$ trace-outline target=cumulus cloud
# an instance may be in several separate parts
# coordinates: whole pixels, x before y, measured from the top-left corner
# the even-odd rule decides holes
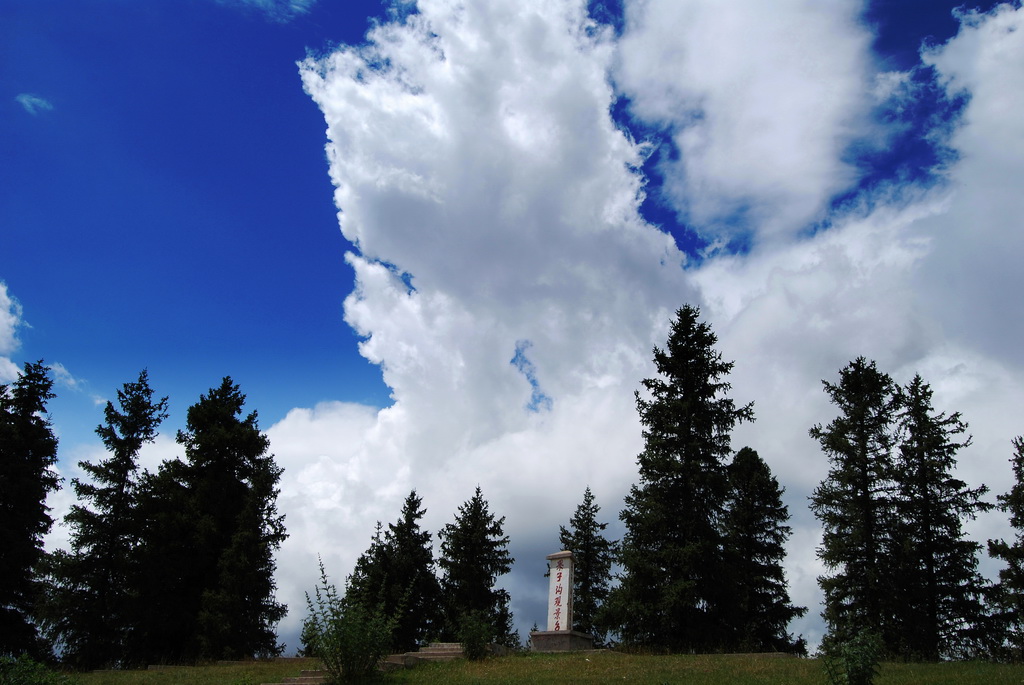
[[[48,100],[36,95],[28,93],[23,93],[18,95],[14,98],[28,113],[34,116],[41,112],[53,110],[53,106]]]
[[[712,0],[648,0],[627,4],[626,25],[615,75],[635,116],[670,133],[678,155],[663,155],[661,166],[667,178],[665,192],[685,220],[709,238],[747,230],[762,240],[788,235],[821,216],[832,196],[855,180],[858,171],[842,160],[844,149],[867,130],[870,35],[857,19],[862,3],[853,0],[825,3],[790,0],[768,3],[751,0],[723,3]]]
[[[10,295],[6,283],[0,280],[0,383],[7,383],[16,379],[19,374],[19,370],[9,357],[20,347],[17,332],[18,327],[24,324],[22,317],[22,308],[19,302]]]
[[[959,161],[947,171],[953,195],[948,211],[927,224],[926,230],[935,238],[935,255],[921,275],[916,288],[931,294],[928,303],[932,315],[943,324],[945,335],[1024,367],[1024,322],[1017,293],[1021,287],[1019,257],[1024,250],[1024,231],[1021,224],[1023,205],[1018,180],[1024,172],[1024,122],[1019,115],[1024,107],[1024,91],[1017,76],[1024,65],[1024,9],[1002,4],[989,15],[963,14],[960,33],[949,43],[924,53],[924,63],[934,66],[949,95],[967,95],[969,100],[962,114],[962,125],[955,128],[949,142],[959,155]]]
[[[300,65],[304,87],[326,116],[330,170],[341,229],[359,250],[346,256],[356,278],[344,317],[362,337],[361,353],[379,366],[395,402],[383,410],[333,403],[295,410],[268,431],[284,471],[281,500],[291,536],[279,558],[281,598],[293,607],[283,632],[294,640],[319,551],[339,581],[366,547],[375,522],[394,520],[405,494],[416,487],[429,511],[423,525],[435,533],[479,484],[510,535],[518,565],[506,580],[521,629],[543,618],[543,559],[589,483],[612,526],[634,474],[641,438],[632,393],[651,371],[650,348],[663,343],[672,311],[685,301],[701,305],[727,359],[735,359],[733,397],[754,402],[758,421],[737,431],[733,444],[757,448],[785,485],[795,527],[787,565],[794,598],[812,609],[795,627],[814,643],[821,635],[815,549],[821,535],[805,501],[828,467],[806,429],[835,415],[820,385],[858,354],[873,358],[902,383],[918,371],[934,386],[937,408],[963,412],[977,438],[961,458],[961,471],[972,484],[987,482],[1001,493],[1010,479],[1007,463],[1024,381],[1018,337],[1020,283],[1012,266],[1024,202],[1011,186],[1021,175],[1019,58],[1024,31],[1012,31],[1022,12],[1005,6],[989,16],[967,15],[959,36],[924,55],[950,93],[967,92],[971,100],[948,143],[960,154],[940,188],[882,188],[860,202],[823,216],[834,193],[849,190],[857,174],[843,162],[844,148],[863,120],[865,103],[899,90],[901,77],[868,75],[869,42],[852,3],[780,3],[769,16],[700,3],[636,3],[621,43],[587,18],[583,1],[468,2],[422,0],[418,14],[373,28],[364,47],[348,47]],[[680,209],[711,231],[729,232],[728,218],[743,207],[759,239],[745,255],[720,255],[692,268],[667,235],[640,220],[642,148],[613,125],[611,74],[631,98],[634,113],[671,131],[682,154],[663,168]],[[981,539],[1000,524],[990,517],[972,529]],[[825,216],[827,229],[808,236],[807,224]]]
[[[479,484],[520,549],[534,550],[521,564],[539,568],[557,542],[557,526],[567,520],[587,484],[607,502],[610,519],[632,475],[640,438],[631,396],[639,378],[648,372],[650,347],[665,333],[673,308],[696,297],[681,268],[684,258],[667,235],[641,221],[636,208],[642,193],[641,152],[607,116],[614,97],[607,75],[614,52],[611,34],[588,20],[583,2],[464,3],[421,1],[419,14],[374,29],[365,48],[343,48],[323,60],[302,63],[303,85],[324,112],[328,127],[330,169],[342,231],[360,250],[347,256],[356,273],[356,289],[346,302],[346,319],[364,338],[361,353],[380,366],[395,403],[375,416],[370,433],[351,436],[355,452],[301,467],[295,478],[313,478],[318,469],[339,469],[341,503],[348,500],[346,478],[382,485],[355,486],[359,508],[334,512],[338,561],[346,570],[367,544],[374,520],[394,518],[407,491],[417,487],[429,511],[428,529],[437,531]]]

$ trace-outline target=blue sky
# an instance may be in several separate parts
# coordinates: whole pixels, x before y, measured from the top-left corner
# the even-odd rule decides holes
[[[812,607],[795,631],[818,638],[817,527],[804,502],[828,467],[805,431],[833,416],[819,382],[862,353],[904,382],[919,371],[934,386],[940,409],[964,412],[976,440],[960,461],[965,479],[1005,491],[1024,390],[1019,255],[1024,133],[1016,115],[1024,104],[1024,20],[1018,6],[985,2],[969,13],[951,2],[602,2],[587,8],[574,0],[401,4],[284,0],[7,0],[0,10],[0,374],[40,357],[62,370],[51,414],[61,438],[61,472],[74,477],[77,459],[103,457],[94,430],[102,401],[146,366],[157,393],[170,396],[172,415],[143,462],[150,467],[179,453],[172,440],[188,406],[226,374],[239,381],[285,469],[281,503],[290,531],[278,578],[283,599],[296,607],[281,632],[293,640],[319,552],[336,575],[346,574],[379,520],[393,520],[410,488],[419,489],[435,532],[479,483],[511,534],[518,566],[506,581],[521,630],[544,618],[543,560],[589,484],[613,527],[634,470],[640,439],[632,398],[677,305],[699,304],[735,365],[735,399],[754,402],[759,421],[738,431],[733,445],[757,448],[787,489],[795,531],[787,564],[796,600]],[[978,521],[977,538],[1006,534],[999,518]],[[58,513],[70,503],[66,492],[52,502]]]
[[[341,300],[352,287],[352,275],[341,259],[348,247],[337,228],[324,161],[323,118],[301,88],[295,64],[308,50],[322,51],[335,42],[360,39],[376,6],[345,3],[348,13],[331,12],[327,5],[287,23],[270,22],[262,12],[208,2],[111,2],[5,2],[2,21],[4,104],[3,226],[10,246],[0,263],[4,281],[26,310],[20,357],[60,361],[94,393],[103,396],[146,365],[180,409],[226,373],[235,376],[270,420],[292,406],[330,398],[386,403],[387,393],[374,369],[357,357],[353,335],[340,317]],[[52,105],[31,114],[14,100],[18,94],[31,93]]]

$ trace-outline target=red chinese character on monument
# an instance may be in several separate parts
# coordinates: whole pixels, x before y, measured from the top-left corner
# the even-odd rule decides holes
[[[555,631],[559,631],[561,630],[560,626],[560,622],[556,620],[554,628]]]
[[[562,605],[561,597],[557,595],[554,599],[554,606],[558,607]]]
[[[556,564],[556,568],[559,569],[564,569],[564,560],[560,558],[560,559],[557,560]]]
[[[557,582],[561,582],[563,577],[563,573],[564,572],[560,571],[556,573],[556,580]]]

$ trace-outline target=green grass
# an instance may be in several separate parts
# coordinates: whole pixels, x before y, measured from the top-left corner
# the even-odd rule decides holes
[[[189,667],[171,667],[151,670],[107,671],[79,674],[73,677],[76,685],[255,685],[279,682],[285,677],[297,675],[301,669],[318,668],[318,662],[313,659],[290,659],[275,661],[257,661],[242,663],[217,664]]]
[[[824,685],[825,679],[821,664],[816,660],[787,657],[719,655],[688,655],[658,656],[600,652],[568,654],[524,654],[472,662],[462,660],[443,663],[430,663],[389,674],[380,680],[383,684],[417,683],[426,685],[528,683],[564,685],[568,683],[638,683],[642,684],[683,683],[695,685],[773,684],[786,685]],[[133,671],[83,674],[75,678],[82,685],[257,685],[264,682],[278,682],[285,677],[316,666],[313,660],[293,661],[286,662],[188,667],[150,671]],[[929,664],[883,664],[876,685],[1024,685],[1024,666],[972,662]]]
[[[533,654],[506,657],[478,662],[454,662],[446,664],[428,664],[389,676],[389,681],[397,683],[467,683],[546,683],[563,685],[567,683],[639,683],[643,684],[682,683],[697,685],[765,684],[821,685],[826,682],[822,666],[817,660],[788,657],[737,655],[690,655],[656,656],[604,652],[581,654]],[[876,685],[956,684],[961,685],[1021,685],[1024,681],[1024,667],[985,663],[945,663],[941,664],[883,664]]]

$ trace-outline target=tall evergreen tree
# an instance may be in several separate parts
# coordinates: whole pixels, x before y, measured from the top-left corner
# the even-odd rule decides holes
[[[687,305],[678,310],[665,349],[654,347],[654,361],[659,376],[642,380],[650,399],[635,394],[646,446],[638,457],[640,483],[632,487],[620,517],[627,526],[620,557],[624,570],[619,587],[613,593],[608,605],[624,642],[676,651],[711,651],[729,647],[730,631],[727,621],[728,588],[721,582],[727,575],[721,526],[729,490],[726,461],[731,455],[731,432],[738,422],[753,420],[752,404],[737,407],[727,394],[732,386],[724,380],[734,365],[713,348],[718,340],[707,323],[699,321],[699,309]]]
[[[753,449],[744,446],[736,455],[728,468],[730,493],[724,525],[726,557],[729,570],[729,583],[733,588],[733,606],[729,623],[735,631],[735,644],[739,650],[753,652],[798,652],[805,648],[801,640],[794,640],[788,629],[789,622],[807,612],[807,608],[795,606],[791,603],[784,571],[785,544],[791,533],[788,509],[782,501],[783,490],[767,465]]]
[[[185,461],[164,462],[158,473],[145,479],[144,502],[139,506],[145,520],[142,553],[144,568],[143,605],[147,608],[140,650],[149,661],[186,661],[201,657],[226,659],[279,654],[274,628],[287,609],[275,601],[274,553],[286,536],[283,519],[275,506],[281,470],[268,452],[269,439],[259,431],[256,411],[242,417],[245,397],[228,377],[188,409],[186,430],[178,432],[177,441],[185,448]]]
[[[898,594],[894,602],[900,642],[893,646],[902,657],[912,659],[966,658],[978,655],[982,647],[982,629],[985,613],[981,598],[986,584],[978,571],[978,554],[981,544],[965,538],[962,522],[975,518],[977,513],[992,508],[980,498],[988,491],[988,487],[969,488],[966,483],[953,475],[957,452],[971,443],[970,436],[960,441],[953,438],[965,434],[967,427],[958,412],[948,415],[932,410],[932,388],[918,375],[899,392],[898,422],[900,437],[896,469],[897,548],[893,558],[897,566],[892,590]]]
[[[427,511],[422,506],[422,500],[414,490],[406,498],[398,522],[389,525],[385,537],[392,575],[398,581],[391,592],[397,610],[394,637],[395,647],[400,650],[412,650],[424,644],[440,627],[440,614],[439,609],[441,597],[440,585],[435,572],[431,534],[420,529],[419,521]]]
[[[444,526],[440,532],[441,555],[437,562],[442,571],[441,586],[445,611],[445,633],[450,638],[456,637],[463,622],[483,621],[490,629],[490,638],[497,643],[515,646],[517,639],[512,630],[512,615],[509,607],[510,599],[508,591],[494,587],[498,577],[509,572],[514,561],[508,551],[509,538],[503,532],[504,517],[495,518],[478,485],[473,497],[459,507],[454,522]]]
[[[136,381],[127,383],[117,392],[118,407],[108,401],[104,411],[105,422],[95,429],[111,456],[95,464],[82,460],[79,465],[91,480],[73,479],[72,483],[80,503],[73,506],[65,519],[71,530],[71,553],[59,552],[55,555],[53,576],[52,631],[62,646],[62,661],[86,669],[124,664],[127,634],[130,629],[137,571],[135,561],[140,532],[137,514],[138,478],[138,455],[143,445],[156,439],[158,425],[167,417],[167,397],[154,401],[147,371],[143,370]]]
[[[1009,515],[1009,522],[1015,533],[1015,538],[1009,543],[1003,540],[988,540],[989,555],[1005,563],[1006,567],[999,571],[999,578],[991,593],[995,624],[993,649],[998,657],[1016,662],[1024,662],[1024,437],[1018,436],[1013,441],[1014,453],[1011,458],[1011,464],[1014,475],[1014,484],[1008,492],[997,496],[998,508]]]
[[[55,396],[51,391],[53,382],[45,365],[41,362],[26,363],[20,377],[10,385],[0,385],[0,653],[28,653],[39,658],[47,651],[40,640],[34,620],[37,608],[40,564],[44,558],[43,538],[53,523],[46,502],[47,494],[59,489],[60,479],[54,469],[58,444],[46,412],[47,402]]]
[[[356,601],[365,607],[372,607],[385,616],[394,618],[393,648],[400,651],[410,651],[419,647],[440,629],[440,586],[435,573],[430,533],[421,530],[418,523],[427,510],[421,508],[422,500],[414,490],[406,498],[398,521],[388,525],[386,532],[378,522],[370,547],[358,559],[353,573],[348,580],[346,600]]]
[[[597,523],[597,515],[600,509],[589,486],[585,490],[582,503],[577,507],[568,527],[560,526],[560,543],[563,550],[572,551],[574,556],[573,619],[573,629],[594,635],[596,644],[604,643],[606,636],[606,629],[598,615],[610,592],[611,568],[617,553],[617,543],[603,536],[608,523]]]
[[[378,521],[369,547],[357,559],[352,574],[346,579],[345,600],[351,603],[356,603],[367,608],[372,608],[381,613],[393,614],[394,606],[389,613],[385,607],[389,593],[389,554],[384,541],[382,524]]]
[[[810,435],[819,442],[830,463],[828,475],[812,494],[810,507],[823,526],[823,540],[817,554],[830,574],[818,578],[824,594],[824,618],[828,627],[827,641],[846,642],[861,631],[868,630],[879,634],[889,647],[899,641],[893,621],[892,593],[888,591],[894,582],[891,560],[894,550],[893,453],[894,443],[893,426],[896,404],[896,386],[890,377],[877,369],[875,362],[859,357],[841,370],[838,385],[823,381],[826,393],[842,413],[825,427],[818,424],[810,429]]]

